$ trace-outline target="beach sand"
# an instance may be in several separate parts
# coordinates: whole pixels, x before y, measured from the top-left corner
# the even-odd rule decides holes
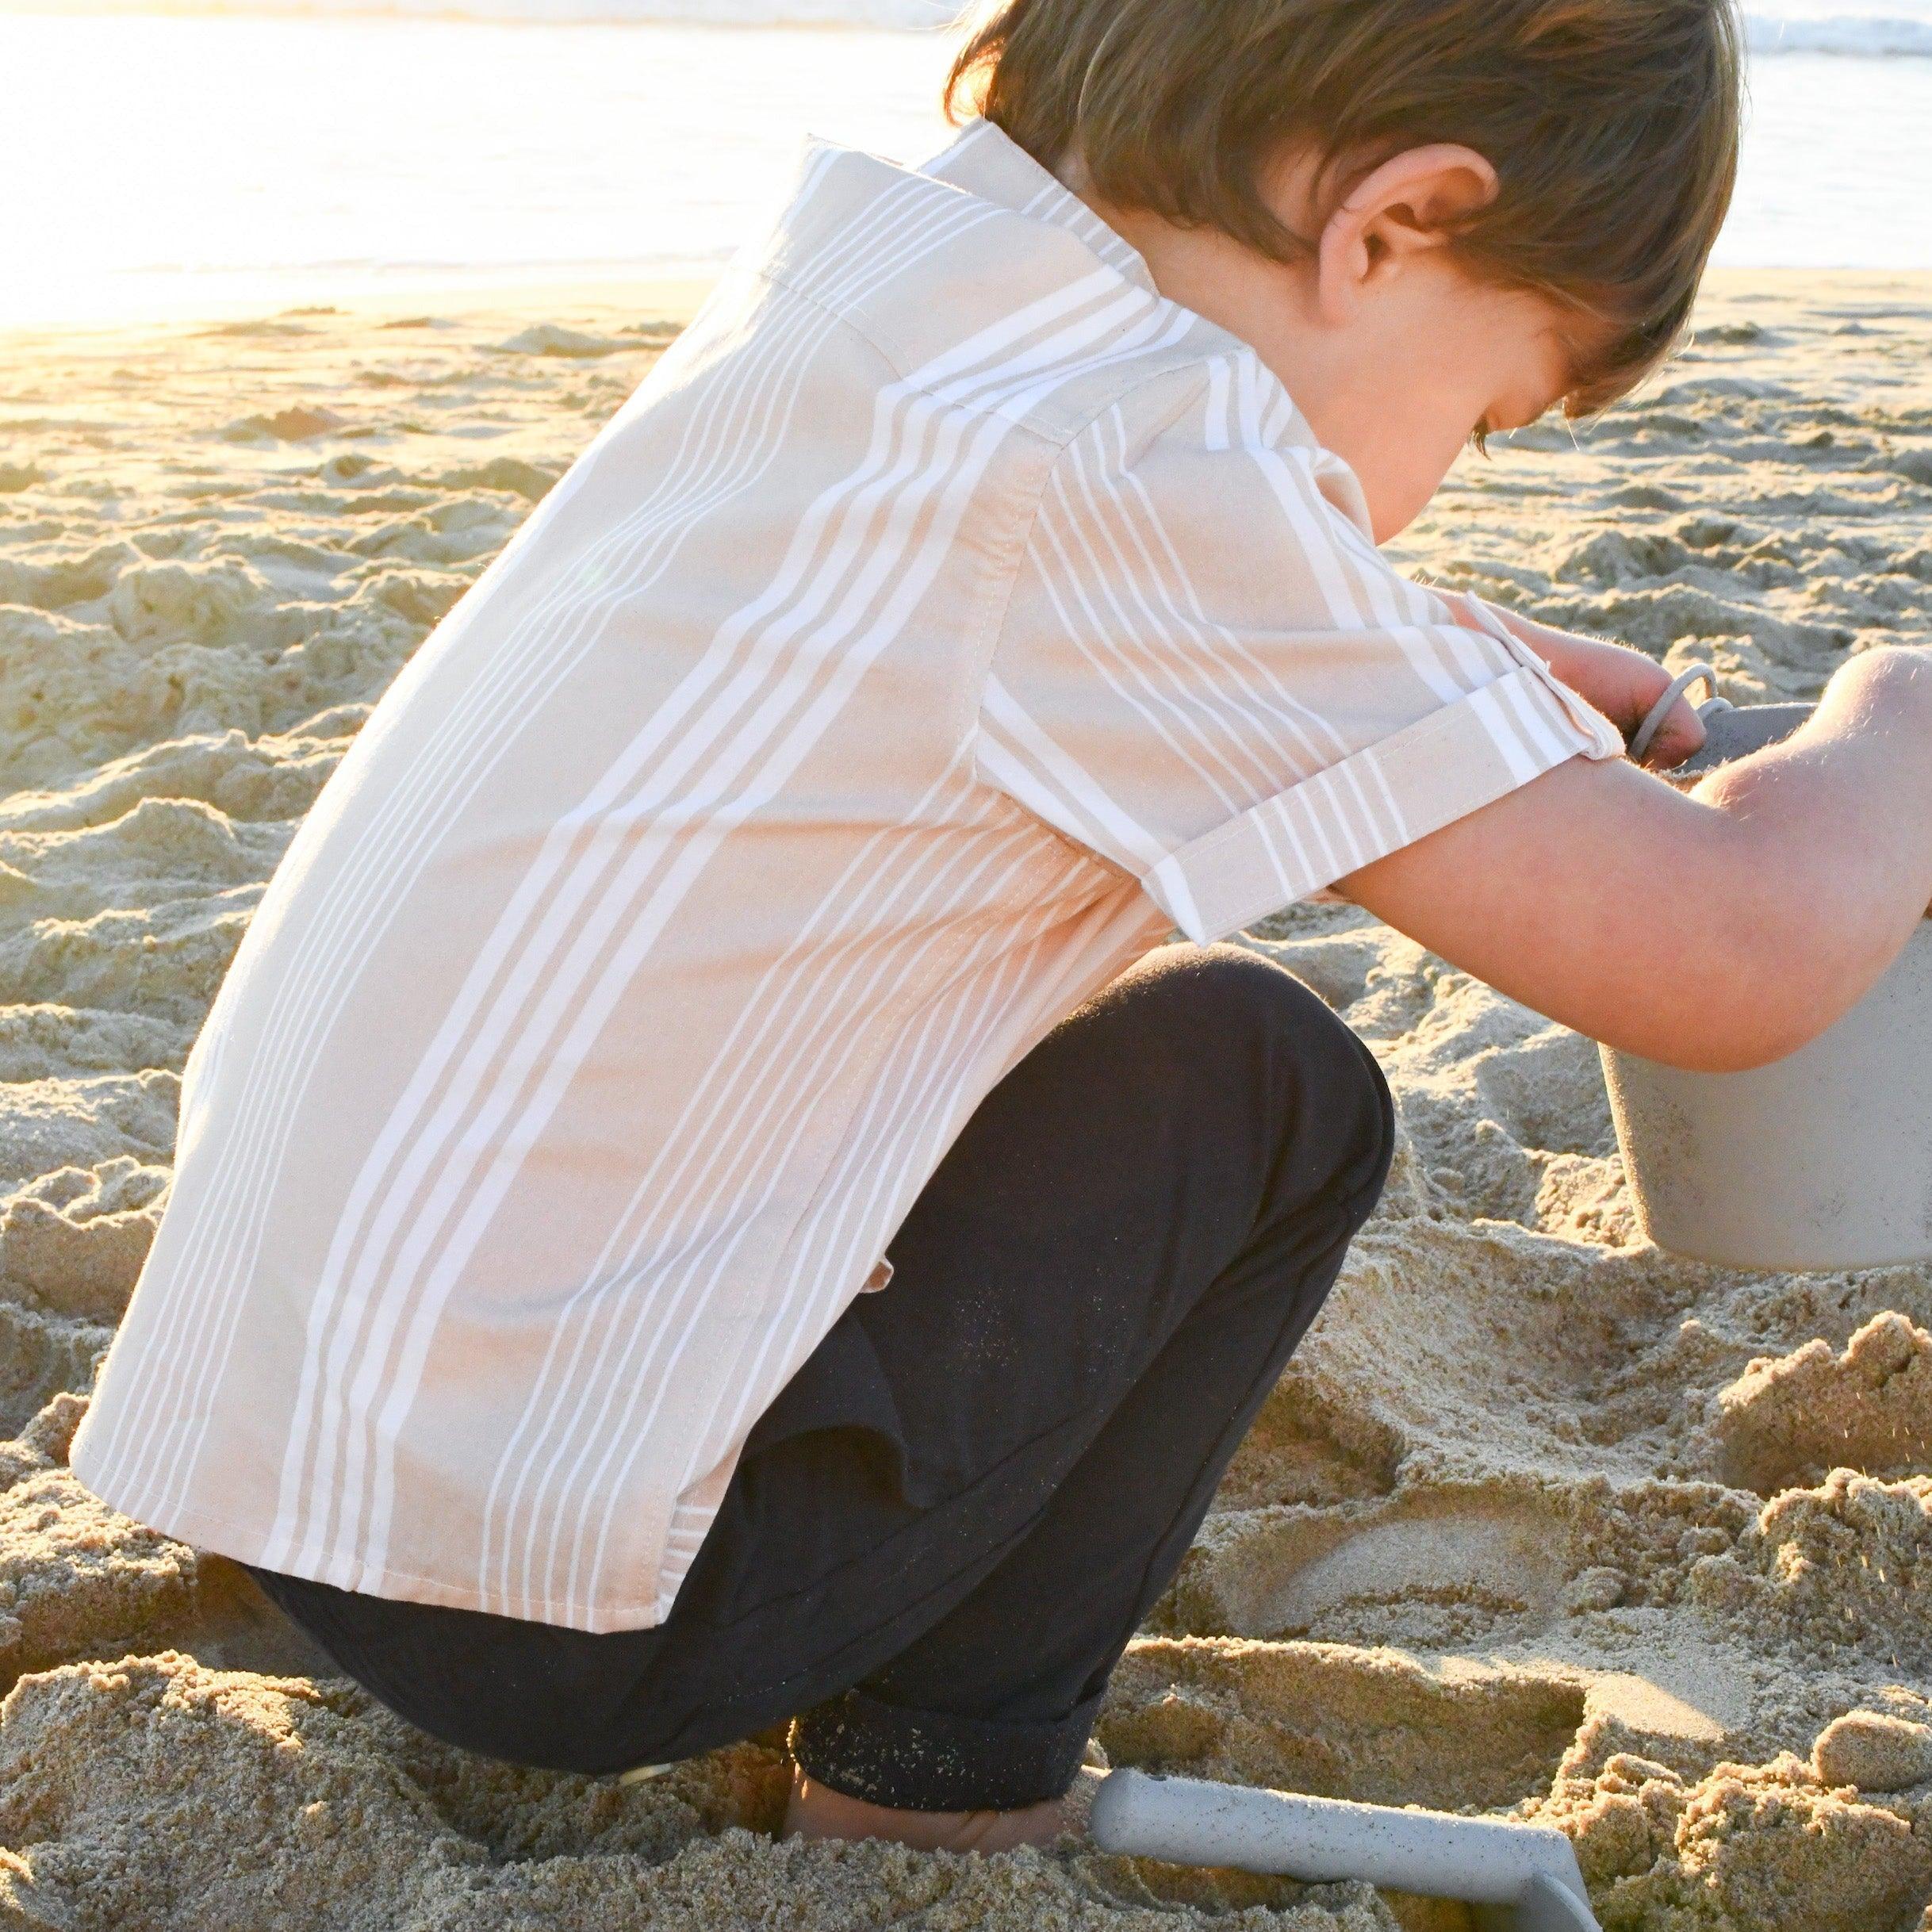
[[[408,1729],[330,1667],[236,1570],[103,1509],[67,1474],[64,1450],[150,1239],[168,1178],[179,1068],[265,880],[374,699],[673,335],[682,293],[642,288],[466,297],[443,314],[362,309],[0,341],[0,1926],[169,1930],[826,1927],[1171,1932],[1209,1912],[1246,1932],[1449,1931],[1460,1909],[1060,1851],[964,1859],[772,1842],[787,1766],[768,1737],[634,1785],[523,1770],[450,1750]],[[1267,922],[1249,941],[1304,977],[1373,1045],[1399,1097],[1405,1136],[1389,1189],[1322,1319],[1239,1455],[1194,1550],[1117,1674],[1098,1735],[1112,1761],[1363,1799],[1508,1811],[1570,1833],[1610,1932],[1932,1932],[1932,1270],[1750,1276],[1669,1259],[1637,1240],[1594,1050],[1344,906],[1310,905]],[[1811,695],[1849,650],[1932,638],[1932,280],[1790,275],[1719,278],[1692,348],[1639,399],[1578,437],[1551,423],[1464,462],[1401,552],[1415,569],[1681,661],[1712,654],[1736,700]]]

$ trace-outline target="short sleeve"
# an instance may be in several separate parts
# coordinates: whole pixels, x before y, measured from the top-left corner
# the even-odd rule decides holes
[[[1129,872],[1184,933],[1199,942],[1222,937],[1522,785],[1570,757],[1621,755],[1623,736],[1475,599],[1441,595],[1396,573],[1374,546],[1354,472],[1314,442],[1282,389],[1253,359],[1228,358],[1146,383],[1117,401],[1065,446],[1053,462],[1014,577],[982,691],[975,756],[981,778],[1109,864]]]

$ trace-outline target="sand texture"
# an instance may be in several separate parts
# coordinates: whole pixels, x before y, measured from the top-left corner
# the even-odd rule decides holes
[[[236,1570],[104,1510],[67,1474],[65,1449],[147,1247],[168,1179],[179,1069],[266,879],[374,699],[670,339],[672,327],[580,292],[440,318],[312,311],[216,327],[0,342],[0,1924],[88,1931],[787,1926],[1145,1932],[1214,1922],[1248,1932],[1450,1932],[1459,1908],[1056,1851],[980,1860],[772,1842],[784,1760],[757,1739],[638,1785],[525,1771],[450,1750],[411,1731],[330,1668]],[[1398,1095],[1405,1133],[1389,1189],[1321,1321],[1240,1454],[1196,1547],[1117,1673],[1098,1735],[1111,1761],[1340,1796],[1515,1812],[1569,1832],[1610,1932],[1932,1932],[1932,1270],[1750,1276],[1670,1259],[1637,1240],[1594,1049],[1344,907],[1314,905],[1270,922],[1252,940],[1311,983],[1374,1047]],[[1932,638],[1932,282],[1784,276],[1721,282],[1704,305],[1697,347],[1580,443],[1553,423],[1466,462],[1403,548],[1417,568],[1666,657],[1712,654],[1737,700],[1811,695],[1849,650]]]

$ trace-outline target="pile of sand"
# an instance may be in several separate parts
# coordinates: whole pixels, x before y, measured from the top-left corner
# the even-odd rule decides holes
[[[979,1860],[771,1842],[786,1766],[768,1738],[629,1788],[469,1758],[415,1734],[337,1675],[225,1558],[197,1554],[102,1508],[67,1473],[65,1449],[158,1216],[182,1063],[268,873],[374,697],[649,364],[669,332],[586,301],[450,322],[311,312],[213,331],[9,343],[0,503],[0,1919],[78,1929],[625,1926],[1172,1929],[1209,1911],[1247,1932],[1353,1932],[1459,1925],[1449,1907],[1067,1853]],[[1301,907],[1253,937],[1344,1013],[1389,1069],[1406,1133],[1389,1190],[1321,1323],[1239,1455],[1196,1547],[1117,1673],[1098,1735],[1113,1761],[1367,1799],[1514,1811],[1569,1831],[1612,1932],[1932,1932],[1932,1271],[1746,1276],[1673,1260],[1638,1244],[1593,1049],[1344,907]],[[1682,661],[1713,656],[1735,700],[1810,695],[1849,649],[1932,638],[1932,286],[1761,278],[1708,301],[1700,347],[1579,445],[1553,425],[1458,472],[1408,547],[1428,571]]]

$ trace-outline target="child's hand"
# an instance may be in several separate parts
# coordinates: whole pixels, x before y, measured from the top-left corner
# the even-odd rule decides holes
[[[1493,604],[1489,607],[1500,620],[1549,665],[1553,673],[1611,719],[1629,740],[1671,680],[1671,673],[1646,655],[1628,647],[1558,630]],[[1705,741],[1705,729],[1689,697],[1681,697],[1666,716],[1643,760],[1646,768],[1666,770],[1698,751]]]

